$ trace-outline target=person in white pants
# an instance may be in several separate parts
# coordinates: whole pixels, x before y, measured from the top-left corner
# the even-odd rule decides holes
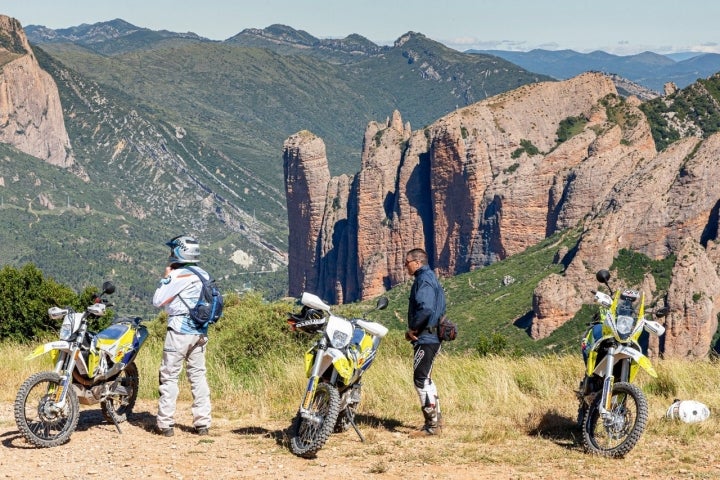
[[[159,373],[159,399],[155,433],[165,436],[174,436],[174,418],[179,391],[178,382],[183,365],[186,369],[193,399],[192,410],[194,431],[200,435],[208,435],[211,423],[211,410],[210,391],[206,376],[206,347],[208,342],[207,327],[197,326],[187,313],[197,302],[201,293],[202,283],[198,276],[184,267],[190,265],[207,279],[209,274],[197,266],[200,252],[198,242],[192,237],[182,234],[166,243],[171,249],[169,263],[153,297],[153,306],[165,309],[168,315],[168,324]]]

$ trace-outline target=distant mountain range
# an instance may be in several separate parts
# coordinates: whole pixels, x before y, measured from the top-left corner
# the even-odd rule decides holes
[[[673,82],[681,89],[700,79],[706,78],[720,71],[720,55],[712,53],[684,52],[664,55],[648,52],[626,56],[621,56],[599,51],[584,54],[573,50],[552,50],[536,49],[526,52],[499,50],[468,50],[463,53],[490,55],[501,58],[529,71],[561,80],[570,78],[587,71],[598,71],[619,76],[659,93],[667,82]],[[322,58],[333,63],[355,62],[365,57],[381,55],[393,47],[377,45],[361,35],[353,34],[343,39],[320,39],[304,31],[283,25],[272,25],[264,29],[248,28],[220,43],[231,43],[250,47],[269,48],[282,54],[298,54],[301,49],[306,54]],[[180,33],[163,30],[157,31],[135,26],[121,19],[54,30],[43,26],[31,25],[24,27],[30,43],[65,43],[70,42],[87,47],[98,53],[117,54],[137,49],[139,42],[152,43],[174,39],[216,42],[190,32]]]
[[[598,71],[623,77],[658,92],[663,92],[664,83],[673,82],[681,89],[700,79],[704,79],[720,71],[720,54],[707,53],[703,54],[686,53],[669,56],[648,52],[627,56],[620,56],[598,51],[585,54],[570,50],[553,51],[540,49],[536,49],[528,52],[493,50],[468,50],[467,53],[473,53],[497,56],[533,72],[544,74],[557,79],[567,79],[588,71]]]

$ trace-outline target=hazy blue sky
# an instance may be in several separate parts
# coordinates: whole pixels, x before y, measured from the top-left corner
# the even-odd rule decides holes
[[[720,53],[720,2],[713,0],[611,0],[597,1],[575,0],[416,0],[408,1],[386,0],[256,0],[252,2],[243,0],[0,0],[0,13],[17,18],[24,26],[35,24],[57,29],[121,18],[139,27],[184,32],[191,31],[210,39],[224,40],[246,28],[263,28],[276,23],[288,25],[319,38],[341,38],[353,33],[359,34],[378,44],[389,44],[408,31],[418,32],[458,50],[481,49],[529,50],[533,48],[568,49],[585,52],[597,49],[623,55],[648,50],[663,53],[694,50]]]

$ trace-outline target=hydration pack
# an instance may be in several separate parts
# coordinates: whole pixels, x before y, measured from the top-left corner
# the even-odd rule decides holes
[[[224,304],[223,297],[213,278],[206,280],[204,276],[194,268],[186,265],[184,268],[188,269],[198,277],[202,283],[202,287],[200,296],[195,306],[191,308],[188,305],[189,311],[189,316],[195,323],[198,328],[203,329],[212,324],[216,323],[222,315]],[[187,305],[187,303],[180,297],[181,301]]]

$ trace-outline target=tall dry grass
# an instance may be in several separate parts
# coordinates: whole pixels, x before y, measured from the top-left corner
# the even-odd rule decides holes
[[[576,419],[577,407],[574,391],[583,372],[580,356],[521,357],[517,358],[440,353],[433,374],[438,386],[445,421],[451,425],[455,423],[467,426],[486,442],[501,441],[534,429],[550,431],[554,428],[563,428]],[[208,353],[208,376],[213,394],[214,409],[218,414],[233,417],[249,415],[258,418],[284,419],[294,414],[306,384],[302,356],[291,356],[281,352],[266,358],[252,374],[236,372],[222,362],[221,345],[214,345]],[[410,349],[390,348],[384,353],[382,347],[376,362],[364,377],[361,421],[417,424],[421,417],[412,378]],[[707,360],[661,360],[655,363],[660,377],[653,379],[641,372],[638,383],[648,395],[651,418],[662,417],[674,398],[699,400],[714,408],[720,404],[720,364]],[[0,343],[1,401],[11,402],[23,380],[35,372],[51,368],[46,357],[27,362],[24,358],[34,346]],[[157,399],[157,375],[162,347],[161,341],[150,339],[139,354],[137,362],[141,377],[140,399]],[[190,391],[184,373],[181,377],[180,400],[190,400]]]
[[[363,397],[357,421],[367,441],[361,448],[353,434],[333,440],[334,447],[344,442],[351,447],[333,451],[335,456],[364,456],[370,473],[396,472],[408,466],[452,466],[470,474],[466,478],[599,478],[609,475],[632,479],[717,478],[720,456],[715,454],[720,418],[716,409],[720,402],[720,363],[707,360],[662,360],[655,363],[660,377],[653,379],[641,372],[638,382],[647,395],[650,409],[647,428],[638,445],[626,459],[608,459],[587,454],[583,451],[581,433],[576,424],[577,404],[574,391],[583,372],[580,355],[513,358],[442,353],[436,362],[434,374],[438,386],[446,429],[438,441],[423,444],[423,459],[418,461],[417,443],[401,432],[421,425],[422,419],[411,377],[411,353],[409,345],[389,340],[364,378]],[[213,416],[232,420],[233,424],[288,425],[295,413],[305,386],[302,356],[296,353],[275,352],[260,362],[252,374],[240,374],[223,362],[225,346],[211,341],[208,357],[209,378],[213,396]],[[2,381],[0,401],[11,402],[25,377],[50,366],[41,360],[26,362],[22,359],[33,347],[0,342],[0,377]],[[146,403],[155,401],[157,393],[157,374],[162,348],[160,338],[150,338],[138,357],[141,385],[140,396]],[[700,400],[711,408],[711,418],[706,422],[690,425],[664,419],[666,410],[675,398]],[[181,400],[189,400],[189,388],[183,375],[181,382]]]

